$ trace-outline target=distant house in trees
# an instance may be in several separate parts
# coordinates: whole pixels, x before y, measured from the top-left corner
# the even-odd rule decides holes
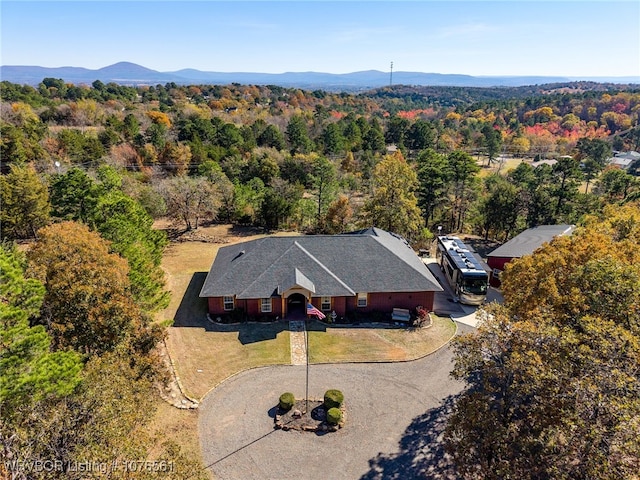
[[[576,227],[572,225],[562,224],[564,225],[543,225],[531,228],[524,231],[487,255],[487,263],[491,270],[490,277],[490,285],[497,288],[501,286],[500,279],[500,275],[505,268],[505,264],[514,259],[523,257],[531,254],[545,243],[550,242],[553,238],[563,235],[570,235]]]
[[[607,159],[607,163],[610,165],[623,170],[628,170],[633,163],[640,161],[640,153],[633,151],[629,152],[617,152],[614,156]]]
[[[548,165],[552,167],[559,162],[555,159],[543,159],[545,160],[540,160],[532,162],[531,165],[534,169],[542,165]]]
[[[377,312],[391,313],[394,308],[413,309],[420,305],[430,311],[433,309],[434,293],[443,290],[436,279],[404,239],[399,236],[377,228],[338,235],[267,237],[220,248],[201,290],[200,297],[207,298],[210,316],[221,316],[240,308],[247,317],[265,317],[304,318],[308,303],[329,315],[333,312],[340,318],[352,312],[366,313]]]

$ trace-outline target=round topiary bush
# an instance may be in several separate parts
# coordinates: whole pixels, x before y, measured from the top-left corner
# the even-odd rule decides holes
[[[335,408],[330,408],[327,412],[326,416],[328,424],[336,425],[341,421],[342,417],[342,413],[340,409],[333,407]]]
[[[294,405],[295,403],[295,398],[293,394],[289,392],[284,392],[279,398],[279,408],[286,411],[290,410]]]
[[[344,396],[342,392],[334,389],[330,389],[325,392],[324,397],[324,404],[327,409],[335,408],[339,408],[344,400]]]

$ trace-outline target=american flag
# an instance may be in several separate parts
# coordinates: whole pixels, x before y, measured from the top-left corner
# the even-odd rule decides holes
[[[315,307],[310,303],[307,303],[307,315],[314,315],[321,319],[325,319],[326,315],[321,312],[323,311],[321,311]]]

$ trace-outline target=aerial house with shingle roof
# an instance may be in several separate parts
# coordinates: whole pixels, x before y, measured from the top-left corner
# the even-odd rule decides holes
[[[394,308],[413,309],[421,305],[429,311],[433,309],[434,293],[443,289],[426,266],[402,237],[377,228],[338,235],[327,235],[267,237],[220,248],[200,292],[200,297],[207,298],[209,315],[223,315],[240,308],[248,317],[280,317],[305,316],[307,302],[328,314],[334,311],[340,318],[351,312],[378,312],[391,313]]]

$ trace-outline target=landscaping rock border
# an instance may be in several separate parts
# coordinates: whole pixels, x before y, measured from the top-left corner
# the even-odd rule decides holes
[[[182,409],[197,409],[200,403],[186,394],[179,377],[177,374],[173,360],[169,353],[165,339],[158,346],[160,356],[169,374],[169,380],[167,384],[162,385],[158,385],[159,393],[163,400],[177,408]]]

